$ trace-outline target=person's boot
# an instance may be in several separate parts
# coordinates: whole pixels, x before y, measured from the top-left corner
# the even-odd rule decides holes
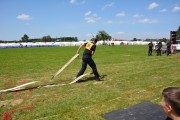
[[[95,79],[98,81],[103,81],[101,80],[105,77],[103,76],[99,76],[99,77]]]

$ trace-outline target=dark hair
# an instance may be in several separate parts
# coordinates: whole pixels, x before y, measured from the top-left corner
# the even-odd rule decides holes
[[[89,41],[93,42],[97,42],[98,41],[97,38],[91,38],[91,40]]]
[[[180,87],[168,87],[164,89],[162,93],[163,96],[166,103],[169,104],[177,115],[180,116]]]
[[[97,39],[94,39],[94,42],[97,43]]]

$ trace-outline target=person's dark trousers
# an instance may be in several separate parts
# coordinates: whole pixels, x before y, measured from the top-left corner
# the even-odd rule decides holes
[[[167,51],[167,57],[170,53],[171,55],[171,50],[170,49],[167,49],[166,53]]]
[[[152,49],[149,49],[148,52],[148,56],[151,56],[152,54]]]
[[[100,76],[97,71],[96,65],[92,58],[83,58],[82,65],[82,67],[76,77],[78,77],[84,73],[87,67],[87,64],[91,67],[95,76],[95,78],[99,78]]]
[[[159,56],[159,50],[157,48],[157,56]]]
[[[161,56],[161,50],[159,48],[157,51],[157,56]]]
[[[159,55],[161,56],[161,48],[159,51]]]

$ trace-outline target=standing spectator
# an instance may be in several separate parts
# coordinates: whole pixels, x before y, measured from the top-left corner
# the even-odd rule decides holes
[[[171,42],[169,42],[171,41],[167,42],[167,47],[166,51],[167,57],[170,53],[171,55]]]
[[[162,93],[162,100],[161,105],[163,110],[167,116],[169,118],[166,120],[180,120],[180,87],[167,87],[169,88],[165,88]]]
[[[153,45],[152,40],[148,45],[149,49],[148,50],[148,56],[152,56],[152,51]]]
[[[161,56],[161,52],[162,44],[163,43],[159,42],[157,48],[157,56]]]

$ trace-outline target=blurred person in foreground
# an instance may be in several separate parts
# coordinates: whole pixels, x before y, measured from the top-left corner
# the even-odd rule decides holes
[[[165,88],[162,92],[162,98],[161,105],[163,110],[167,116],[167,119],[165,120],[180,120],[180,87],[169,87]]]

